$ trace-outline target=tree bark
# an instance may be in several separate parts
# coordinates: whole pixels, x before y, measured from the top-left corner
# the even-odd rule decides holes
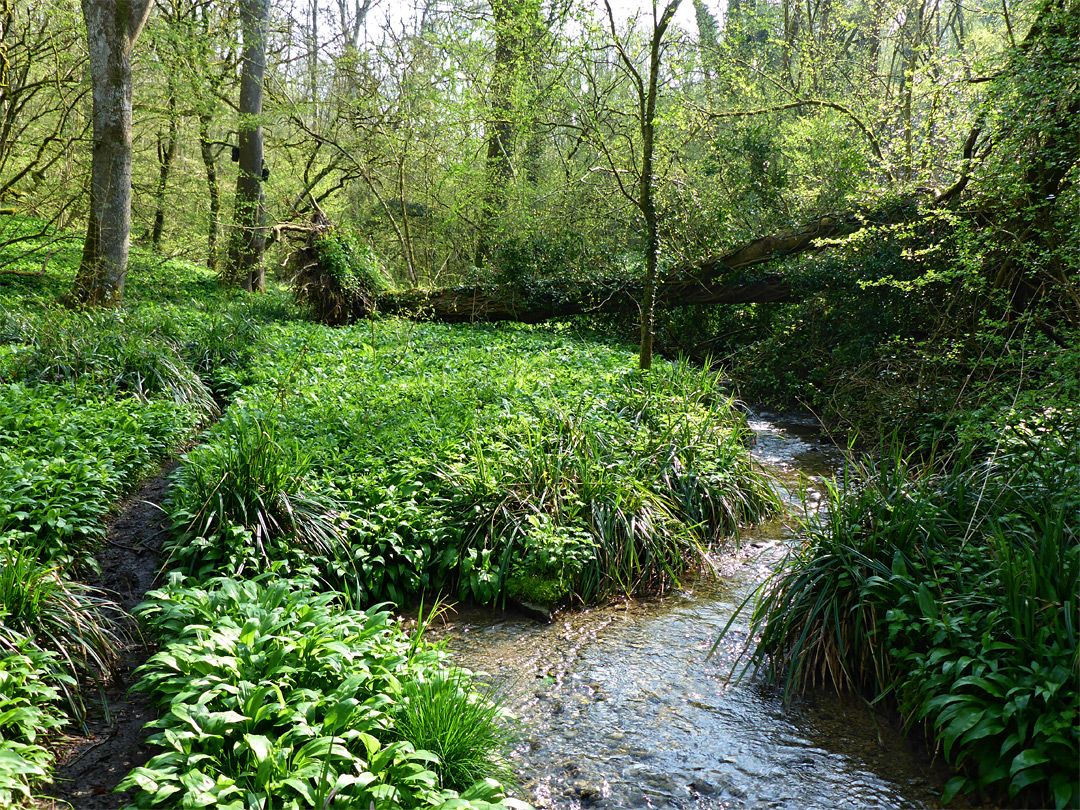
[[[218,239],[220,216],[220,194],[218,184],[215,159],[210,137],[211,115],[204,113],[199,116],[199,140],[201,157],[204,165],[209,200],[207,246],[207,267],[212,273],[217,273],[218,267]]]
[[[249,291],[265,292],[265,269],[263,263],[266,235],[263,210],[263,133],[259,119],[262,113],[263,81],[266,64],[266,43],[270,4],[268,0],[241,0],[240,13],[244,45],[242,59],[239,135],[239,167],[234,215],[234,227],[231,239],[227,266],[228,280],[239,284]]]
[[[167,141],[159,131],[158,138],[159,180],[156,192],[156,208],[151,237],[151,244],[155,250],[159,249],[164,227],[165,217],[165,203],[168,178],[178,142],[178,121],[176,107],[176,97],[174,88],[170,87],[167,105],[169,120]]]
[[[93,144],[90,193],[90,212],[82,260],[75,281],[72,295],[76,302],[91,306],[115,306],[121,302],[128,265],[131,221],[132,127],[132,82],[130,56],[135,43],[149,15],[154,0],[83,0],[82,7],[87,33],[93,102]]]

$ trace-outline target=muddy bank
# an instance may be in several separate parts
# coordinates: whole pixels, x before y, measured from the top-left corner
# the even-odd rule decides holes
[[[115,810],[129,803],[134,794],[112,792],[133,767],[145,764],[152,754],[145,740],[151,734],[142,727],[157,717],[144,694],[127,692],[133,681],[131,673],[152,654],[132,620],[126,626],[128,639],[121,651],[122,670],[121,679],[104,691],[104,705],[100,697],[87,692],[90,709],[85,736],[74,729],[57,745],[57,763],[52,784],[43,787],[42,807],[72,806],[76,810]],[[157,585],[162,563],[160,548],[166,536],[166,518],[161,506],[169,487],[168,475],[179,463],[174,461],[167,464],[134,494],[122,502],[117,516],[107,530],[107,542],[97,556],[103,575],[87,583],[104,590],[128,612],[141,602],[146,592]]]

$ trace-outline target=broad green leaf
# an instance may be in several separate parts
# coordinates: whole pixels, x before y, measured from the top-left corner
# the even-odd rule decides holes
[[[1009,772],[1011,777],[1021,770],[1030,768],[1050,761],[1050,758],[1044,753],[1036,749],[1026,749],[1014,757],[1011,764]]]

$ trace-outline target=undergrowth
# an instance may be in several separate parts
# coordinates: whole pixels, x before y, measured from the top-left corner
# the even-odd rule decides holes
[[[131,773],[119,787],[137,789],[133,808],[156,807],[163,803],[240,810],[272,804],[275,808],[442,807],[475,810],[527,807],[505,796],[499,778],[507,773],[502,747],[506,719],[498,706],[473,688],[470,674],[446,668],[439,650],[403,633],[385,609],[346,610],[335,593],[316,593],[313,582],[269,573],[247,580],[214,578],[201,585],[189,584],[174,573],[165,589],[149,593],[138,614],[165,644],[141,669],[137,689],[149,692],[164,711],[149,742],[163,750]],[[468,750],[457,749],[447,733],[433,739],[419,732],[419,720],[443,705],[457,707],[449,721],[466,731],[472,744]],[[434,701],[422,699],[438,683]]]
[[[239,393],[234,415],[215,426],[205,444],[188,455],[177,474],[171,511],[181,531],[170,546],[173,561],[191,573],[249,570],[270,560],[286,561],[293,571],[309,570],[365,605],[385,599],[401,604],[426,589],[453,588],[460,597],[488,604],[504,596],[536,598],[521,583],[543,581],[545,601],[599,598],[615,592],[663,591],[705,563],[705,551],[746,524],[777,509],[776,495],[744,447],[748,429],[715,375],[683,365],[661,364],[649,374],[634,372],[629,352],[536,329],[448,328],[385,320],[362,328],[335,331],[296,323],[251,371],[255,383]],[[288,536],[271,554],[266,540]]]
[[[898,451],[880,462],[868,462],[842,485],[831,488],[823,517],[804,526],[805,540],[761,587],[751,619],[753,663],[792,693],[823,682],[858,689],[876,700],[896,704],[908,726],[921,727],[959,773],[946,785],[945,802],[959,791],[1028,806],[1080,807],[1076,764],[1080,756],[1080,728],[1078,675],[1080,596],[1080,428],[1075,410],[1049,411],[1005,421],[997,444],[988,452],[980,445],[957,448],[945,459],[915,461]],[[971,434],[986,437],[986,425]]]
[[[127,308],[105,312],[73,312],[56,306],[56,297],[69,289],[79,253],[73,244],[61,239],[50,250],[49,272],[31,276],[0,275],[0,807],[16,806],[31,800],[37,783],[48,778],[53,756],[47,738],[72,722],[79,724],[94,706],[84,693],[116,676],[122,611],[103,594],[78,582],[97,569],[96,553],[104,540],[106,522],[116,503],[219,413],[219,402],[244,383],[244,365],[261,338],[253,325],[288,311],[276,300],[247,302],[225,296],[213,280],[191,266],[134,251]]]

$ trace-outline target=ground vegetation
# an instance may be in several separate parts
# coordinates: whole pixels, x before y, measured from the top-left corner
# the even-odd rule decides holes
[[[54,732],[86,723],[95,688],[121,678],[133,622],[114,596],[85,585],[101,566],[111,510],[165,459],[184,453],[168,487],[164,567],[174,571],[138,613],[162,646],[140,683],[162,714],[157,755],[126,782],[132,801],[255,803],[280,794],[301,807],[336,801],[509,806],[497,700],[474,675],[457,671],[371,606],[383,600],[402,605],[436,591],[481,603],[580,604],[618,594],[662,593],[707,564],[711,547],[778,506],[766,479],[748,460],[738,396],[765,407],[811,409],[843,444],[867,453],[750,609],[762,635],[750,658],[791,693],[824,681],[893,707],[958,769],[949,791],[1001,803],[1076,807],[1076,548],[1080,83],[1077,0],[974,2],[648,3],[637,16],[583,2],[516,0],[417,2],[407,14],[369,2],[124,3],[0,3],[0,679],[0,801],[26,801],[48,769]],[[250,678],[233,679],[253,643],[273,657],[311,650],[309,680],[330,666],[347,678],[275,693],[272,713],[243,712]],[[416,744],[458,707],[477,714],[479,765]],[[236,666],[214,669],[214,717],[188,723],[204,666],[179,663],[231,644]],[[318,631],[279,615],[283,604],[318,619]],[[366,775],[342,782],[344,763]]]

